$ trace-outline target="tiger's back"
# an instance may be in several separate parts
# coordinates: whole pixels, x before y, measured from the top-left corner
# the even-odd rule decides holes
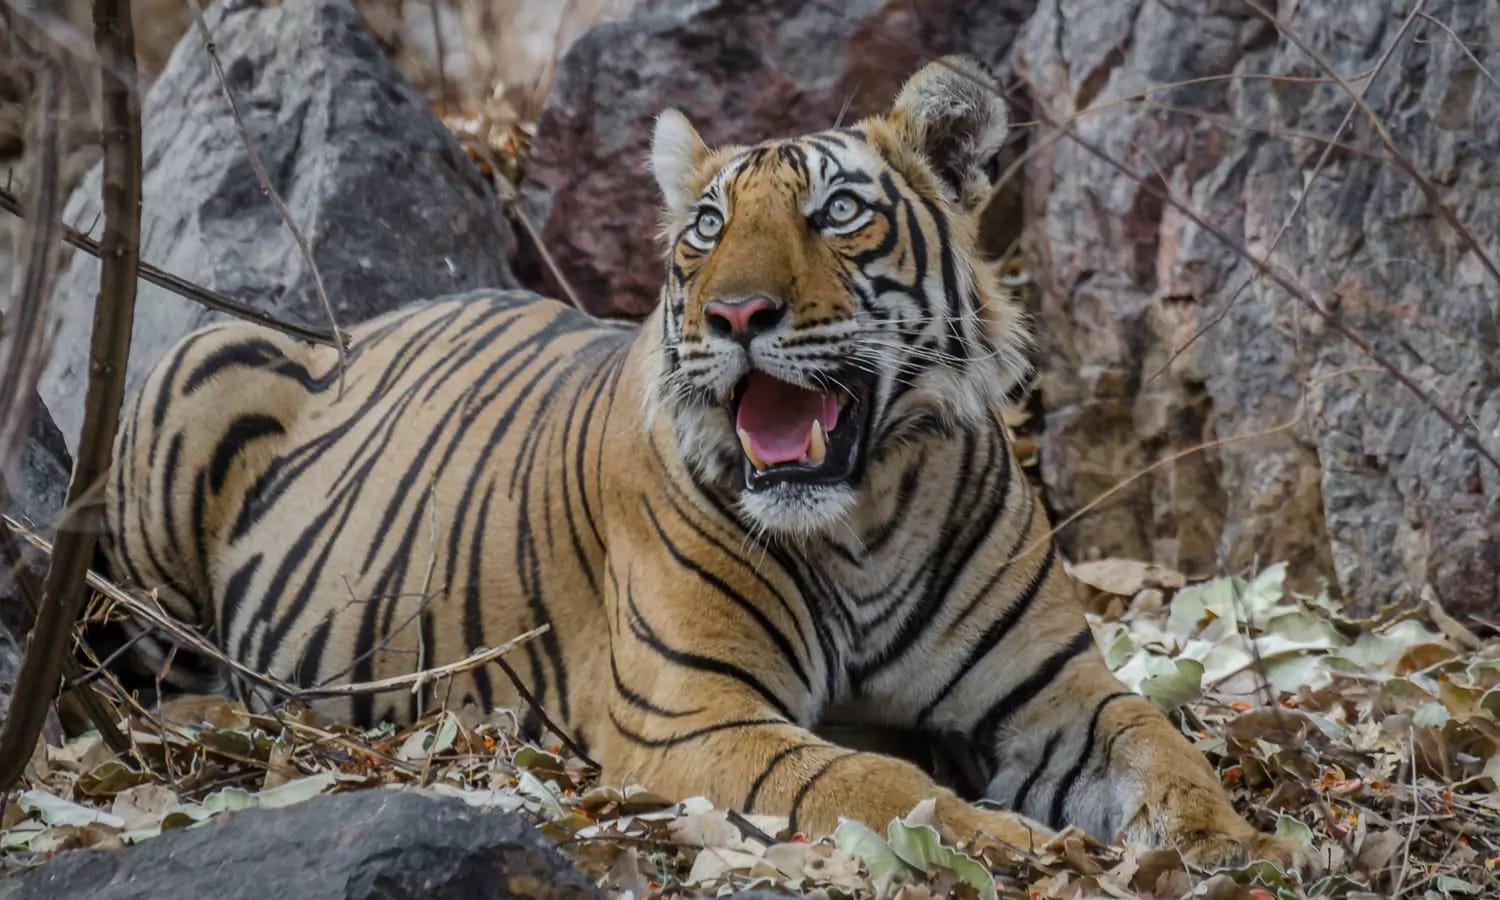
[[[596,679],[585,655],[573,670],[561,662],[599,619],[605,438],[632,329],[609,326],[534,294],[485,292],[394,313],[354,329],[342,397],[336,355],[250,325],[216,325],[189,336],[158,366],[126,412],[117,444],[107,515],[117,569],[157,593],[172,613],[205,629],[222,648],[248,665],[305,686],[398,675],[454,660],[546,621],[551,631],[518,653],[542,693],[571,713],[567,679]],[[410,719],[430,697],[394,694],[320,702],[323,713],[357,720]],[[453,685],[451,700],[474,700],[486,709],[514,703],[513,689],[480,669]]]

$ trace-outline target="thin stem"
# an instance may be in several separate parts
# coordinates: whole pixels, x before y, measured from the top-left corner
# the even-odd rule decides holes
[[[334,346],[338,356],[339,385],[337,397],[342,398],[347,364],[346,352],[338,323],[326,293],[322,277],[305,236],[296,224],[280,194],[271,183],[269,172],[255,146],[241,116],[220,61],[214,40],[196,0],[187,0],[187,5],[193,16],[211,65],[231,115],[235,129],[245,149],[262,193],[268,198],[295,242],[312,280],[315,294],[327,317],[332,331],[336,338]]]
[[[82,507],[79,502],[107,473],[124,390],[135,302],[138,260],[142,163],[139,98],[130,0],[97,0],[94,7],[95,39],[100,58],[101,139],[104,150],[102,204],[105,212],[100,283],[95,304],[89,374],[79,446],[64,512],[31,639],[12,695],[17,699],[0,735],[0,789],[15,786],[29,761],[52,700],[56,697],[63,660],[69,653],[69,640],[86,595],[85,582],[100,528],[76,520],[98,517],[98,505]]]

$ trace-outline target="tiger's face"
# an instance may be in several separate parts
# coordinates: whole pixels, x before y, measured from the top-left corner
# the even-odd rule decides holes
[[[673,417],[679,451],[695,476],[735,494],[745,519],[772,534],[806,535],[824,532],[849,519],[863,491],[898,452],[982,422],[1025,373],[1025,330],[1018,311],[977,258],[975,220],[994,187],[995,161],[1005,130],[1005,109],[985,70],[967,58],[951,57],[925,67],[906,84],[891,111],[846,128],[751,146],[709,150],[682,114],[670,110],[658,118],[651,163],[663,193],[669,265],[662,296],[662,349],[652,391],[652,407]]]

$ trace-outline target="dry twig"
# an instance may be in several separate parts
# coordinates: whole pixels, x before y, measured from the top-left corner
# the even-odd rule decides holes
[[[561,728],[548,714],[525,684],[507,661],[500,659],[498,664],[522,699],[537,715],[547,729],[551,732],[579,759],[596,770],[600,770],[601,766],[587,754],[565,729]]]
[[[547,632],[551,626],[544,624],[525,632],[493,648],[480,648],[463,659],[448,664],[388,678],[342,685],[326,685],[302,688],[249,667],[227,655],[218,647],[195,630],[178,621],[153,601],[135,595],[90,570],[87,574],[88,585],[125,610],[147,628],[162,632],[175,644],[214,660],[234,673],[283,698],[292,701],[388,692],[416,688],[431,681],[466,672],[495,660],[516,647]],[[0,522],[28,543],[45,553],[53,553],[54,546],[10,516],[0,516]]]
[[[142,261],[139,265],[139,278],[216,311],[275,330],[305,341],[327,346],[336,346],[335,337],[327,331],[296,323],[284,321],[222,293],[196,284]],[[69,244],[97,258],[101,256],[100,244],[85,233],[63,224],[60,237]],[[24,219],[21,204],[12,192],[0,188],[0,210]]]
[[[37,61],[40,70],[35,97],[32,133],[27,142],[36,161],[35,176],[28,192],[29,225],[21,242],[13,295],[9,308],[0,313],[0,464],[9,460],[21,444],[31,417],[31,406],[45,357],[44,328],[56,258],[54,235],[58,227],[60,207],[59,184],[62,155],[57,146],[62,103],[61,67],[56,57],[43,53]]]
[[[1419,16],[1444,31],[1492,86],[1500,90],[1500,82],[1483,64],[1475,55],[1471,48],[1453,31],[1452,27],[1427,13],[1421,12]]]
[[[75,505],[107,472],[123,394],[134,310],[139,240],[141,175],[140,102],[134,71],[135,52],[129,0],[97,0],[94,7],[95,38],[100,57],[107,62],[100,70],[104,171],[102,187],[105,224],[100,285],[95,305],[90,368],[78,453],[68,491],[69,518],[97,514],[97,506],[81,512]],[[59,523],[57,547],[53,554],[31,640],[13,694],[27,701],[15,704],[0,736],[0,787],[14,786],[29,761],[49,705],[58,690],[62,660],[85,596],[84,584],[99,529]]]
[[[296,243],[313,283],[315,294],[326,315],[335,338],[334,346],[338,356],[339,385],[338,396],[342,398],[347,361],[343,338],[332,307],[325,290],[321,274],[305,237],[294,221],[280,194],[271,183],[269,172],[255,147],[239,111],[222,66],[214,40],[196,0],[186,0],[202,40],[212,68],[231,115],[235,129],[245,149],[262,193],[268,198]]]

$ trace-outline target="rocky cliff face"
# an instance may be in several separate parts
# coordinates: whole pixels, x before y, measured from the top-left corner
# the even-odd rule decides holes
[[[1252,267],[1132,181],[1049,130],[1021,124],[1016,141],[1030,147],[1017,193],[1004,194],[990,212],[990,245],[1005,248],[1017,229],[1036,285],[1044,478],[1055,515],[1070,515],[1144,469],[1062,533],[1067,551],[1153,558],[1198,573],[1287,559],[1305,587],[1330,574],[1355,608],[1368,609],[1432,588],[1451,609],[1500,609],[1500,479],[1426,407],[1278,289],[1249,279]],[[682,107],[711,140],[747,140],[816,128],[881,107],[922,58],[954,50],[974,52],[1015,79],[1019,123],[1030,103],[1064,119],[1127,166],[1193,206],[1258,254],[1267,252],[1351,102],[1302,50],[1239,0],[1184,5],[1145,0],[768,3],[748,12],[735,3],[646,3],[630,18],[586,34],[566,57],[540,126],[529,194],[547,242],[586,304],[596,311],[632,314],[649,309],[658,276],[653,187],[641,164],[653,114],[666,105]],[[1272,256],[1491,446],[1500,451],[1500,375],[1496,342],[1498,283],[1381,148],[1359,115],[1337,143]],[[1365,96],[1393,137],[1490,254],[1500,256],[1500,205],[1493,170],[1500,157],[1500,88],[1479,65],[1500,26],[1500,5],[1435,1],[1406,34]],[[1408,11],[1395,0],[1350,4],[1323,1],[1283,10],[1294,30],[1360,89]]]
[[[1148,463],[1206,440],[1230,442],[1155,471],[1076,529],[1072,546],[1152,556],[1196,569],[1289,558],[1302,572],[1332,571],[1352,604],[1366,610],[1429,586],[1453,609],[1496,609],[1500,550],[1493,530],[1500,510],[1500,477],[1416,398],[1278,288],[1250,278],[1251,266],[1132,182],[1064,139],[1040,150],[1027,167],[1027,252],[1042,289],[1044,470],[1054,505],[1068,510]],[[1500,376],[1495,351],[1499,284],[1382,149],[1369,123],[1357,114],[1303,199],[1305,186],[1352,100],[1301,49],[1243,3],[1221,2],[1188,8],[1141,0],[1107,4],[1112,20],[1085,14],[1091,3],[1043,2],[1016,45],[1013,57],[1029,98],[1060,118],[1093,106],[1076,127],[1135,170],[1172,191],[1259,255],[1266,253],[1296,203],[1302,205],[1271,257],[1491,446],[1500,449]],[[1363,4],[1311,3],[1298,5],[1289,26],[1343,75],[1368,74],[1391,43],[1400,40],[1377,78],[1354,81],[1404,152],[1491,255],[1500,251],[1494,170],[1500,145],[1500,95],[1458,40],[1480,53],[1500,18],[1495,4],[1433,3],[1426,19],[1398,38],[1406,5],[1386,0]],[[1205,326],[1206,333],[1153,381],[1172,353]]]

